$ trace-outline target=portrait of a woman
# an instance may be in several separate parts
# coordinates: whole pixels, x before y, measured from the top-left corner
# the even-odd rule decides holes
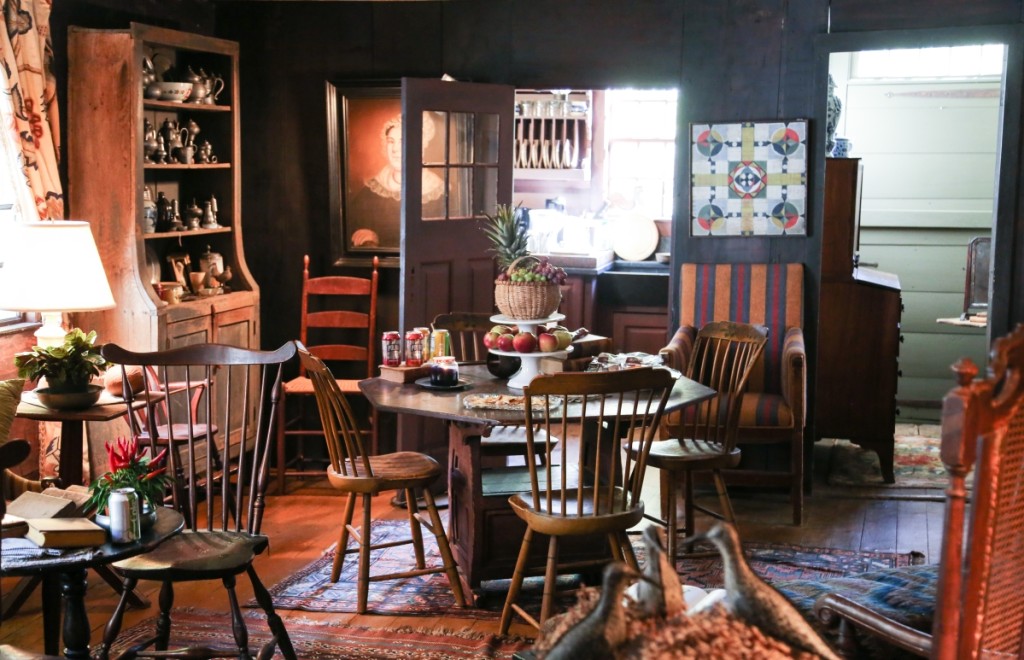
[[[350,132],[349,173],[347,180],[348,195],[345,207],[345,223],[349,249],[357,250],[389,249],[397,251],[400,246],[401,192],[402,176],[402,117],[400,113],[386,116],[373,132],[373,145],[368,144],[368,130],[362,134],[364,150],[374,145],[376,157],[369,153],[359,167],[355,167],[355,131]],[[425,217],[444,216],[444,180],[433,171],[423,170],[423,213]],[[423,150],[427,150],[436,132],[435,121],[426,114],[423,120]],[[377,165],[368,173],[360,174],[373,164]]]

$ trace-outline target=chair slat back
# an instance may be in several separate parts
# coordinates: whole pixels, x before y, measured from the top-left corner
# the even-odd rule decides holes
[[[731,452],[735,446],[742,398],[748,384],[749,377],[762,353],[767,340],[767,332],[764,328],[747,324],[720,321],[704,325],[697,334],[689,362],[688,377],[715,390],[715,396],[687,409],[681,417],[683,438],[697,438],[721,445],[723,452]]]
[[[126,401],[129,408],[138,400],[144,403],[146,430],[152,443],[158,436],[157,421],[161,412],[166,412],[168,425],[185,425],[186,431],[182,451],[168,451],[168,465],[170,472],[183,474],[187,488],[183,498],[174,492],[174,507],[183,513],[193,531],[221,529],[259,534],[264,509],[270,448],[280,393],[282,365],[295,354],[295,343],[289,342],[275,351],[262,351],[218,344],[200,344],[154,352],[134,353],[115,344],[107,344],[101,350],[105,359],[120,365]],[[133,365],[155,369],[162,383],[180,382],[183,387],[163,389],[162,396],[149,396],[149,389],[135,392],[129,384],[128,367]],[[210,423],[198,430],[196,416],[188,413],[195,382],[215,383],[215,387],[206,387],[198,404],[203,418],[215,421],[219,428],[215,437]],[[133,424],[133,434],[142,430]],[[222,417],[215,416],[215,410],[222,411]]]
[[[979,370],[967,358],[954,365],[960,384],[944,398],[942,422],[942,458],[950,475],[933,638],[932,656],[944,660],[985,657],[1020,657],[1024,651],[1024,599],[1020,599],[1021,577],[1024,572],[1024,324],[1020,324],[1012,333],[993,342],[988,378],[973,379]],[[975,474],[967,542],[964,546],[965,477],[973,466]]]
[[[448,330],[450,334],[453,354],[459,363],[482,362],[486,360],[487,350],[483,343],[483,338],[495,324],[490,319],[491,314],[487,313],[463,312],[452,312],[447,314],[440,314],[435,317],[432,323],[432,328]]]
[[[563,373],[536,376],[525,388],[525,421],[533,507],[547,511],[549,515],[580,517],[604,515],[614,510],[632,509],[640,505],[640,494],[649,451],[675,380],[668,370],[646,367],[615,372]],[[552,459],[553,444],[534,440],[538,430],[544,430],[549,437],[568,438],[573,431],[579,435],[579,452],[574,473],[570,472],[568,458],[558,461]],[[544,465],[535,464],[538,451],[545,452]],[[585,421],[576,424],[572,420],[585,417]]]
[[[327,361],[358,363],[358,377],[368,377],[374,373],[375,359],[379,258],[374,256],[370,277],[340,276],[309,277],[309,256],[305,254],[304,259],[300,330],[299,338],[309,351]],[[315,341],[309,337],[309,329],[319,330]]]
[[[370,464],[354,414],[344,394],[338,386],[335,378],[324,362],[299,343],[298,348],[299,359],[307,375],[312,382],[331,463],[332,468],[336,473],[347,477],[360,478],[374,478]]]

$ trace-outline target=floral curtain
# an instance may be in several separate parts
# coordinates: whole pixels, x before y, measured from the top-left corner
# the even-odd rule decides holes
[[[55,79],[52,69],[53,53],[49,24],[51,0],[3,0],[0,16],[4,29],[0,33],[0,124],[9,130],[0,130],[0,150],[7,164],[2,169],[18,179],[11,182],[17,196],[17,215],[24,221],[52,219],[64,220],[64,199],[58,172],[60,128]],[[39,465],[41,477],[53,477],[59,474],[60,423],[39,423]],[[84,474],[88,475],[88,453],[83,456]]]
[[[51,4],[50,0],[4,0],[1,19],[4,29],[0,33],[0,64],[3,76],[3,91],[10,104],[3,114],[4,122],[10,126],[16,137],[20,163],[39,219],[64,219],[64,199],[58,172],[60,123],[56,95],[56,83],[52,70],[53,52],[49,27]],[[32,217],[28,208],[21,208],[26,220]]]

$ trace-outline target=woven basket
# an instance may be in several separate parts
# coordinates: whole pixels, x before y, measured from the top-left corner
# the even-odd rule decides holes
[[[561,301],[561,292],[558,284],[551,283],[495,281],[495,301],[496,305],[503,315],[516,320],[526,320],[545,319],[556,311]],[[509,265],[506,273],[511,274],[518,263],[528,257],[521,257]]]

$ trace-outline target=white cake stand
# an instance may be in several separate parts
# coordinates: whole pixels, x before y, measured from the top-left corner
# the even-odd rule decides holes
[[[489,352],[497,355],[504,356],[518,357],[521,361],[521,369],[509,379],[507,386],[511,389],[522,390],[524,386],[529,384],[539,372],[539,362],[541,358],[546,357],[566,358],[568,351],[520,353],[515,351],[503,351],[491,348]],[[565,319],[565,314],[555,313],[546,318],[527,320],[515,319],[501,314],[490,317],[491,322],[498,324],[517,326],[521,332],[529,332],[536,335],[536,327],[551,322],[557,322]]]

